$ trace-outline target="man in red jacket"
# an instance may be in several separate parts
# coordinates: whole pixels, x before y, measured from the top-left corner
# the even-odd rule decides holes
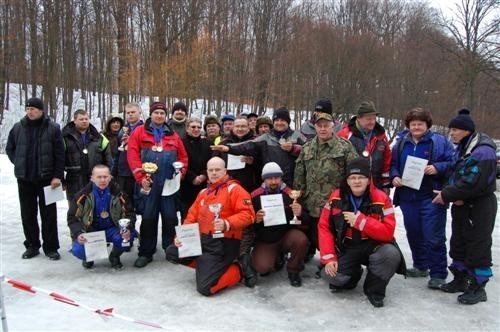
[[[354,289],[361,278],[363,270],[360,265],[366,265],[368,271],[364,284],[364,292],[374,307],[382,307],[387,284],[397,270],[401,273],[405,273],[405,266],[402,254],[395,243],[394,234],[396,221],[392,204],[389,197],[382,191],[370,185],[370,169],[368,160],[360,156],[349,163],[347,171],[347,177],[340,187],[332,193],[322,212],[318,226],[321,263],[325,265],[323,275],[330,283],[330,289],[334,292],[344,289]]]
[[[242,274],[236,260],[238,256],[243,229],[253,222],[255,215],[250,196],[237,181],[231,179],[227,174],[224,161],[218,157],[213,157],[207,162],[208,187],[200,192],[187,214],[184,224],[198,223],[201,235],[202,255],[194,258],[179,259],[178,249],[182,244],[176,237],[174,244],[166,249],[167,260],[174,262],[196,267],[196,280],[198,292],[206,296],[212,295],[225,288],[232,287],[241,280]],[[220,204],[220,211],[216,213],[212,212],[209,206],[214,204]],[[214,234],[218,234],[223,237],[214,237]]]
[[[175,175],[174,162],[179,161],[184,164],[181,172],[183,177],[188,166],[188,156],[181,139],[166,123],[167,109],[165,104],[161,102],[155,102],[150,107],[150,116],[145,123],[134,130],[128,141],[128,150],[127,159],[137,184],[136,189],[135,207],[137,214],[142,214],[142,221],[140,227],[140,237],[139,256],[134,265],[139,268],[144,267],[152,261],[152,257],[156,250],[158,229],[158,218],[160,213],[162,218],[162,248],[166,249],[168,245],[172,242],[175,235],[175,227],[177,223],[176,212],[180,209],[177,205],[177,193],[166,196],[161,195],[166,180],[172,179]],[[142,167],[145,162],[157,165],[157,171],[148,175]]]

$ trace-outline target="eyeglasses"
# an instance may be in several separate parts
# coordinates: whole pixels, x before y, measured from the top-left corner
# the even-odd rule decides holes
[[[203,127],[199,126],[189,126],[190,129],[200,129]]]

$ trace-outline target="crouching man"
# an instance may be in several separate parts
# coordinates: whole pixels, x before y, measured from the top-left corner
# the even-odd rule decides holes
[[[198,292],[206,296],[212,295],[225,288],[232,287],[241,280],[242,274],[239,264],[237,263],[242,235],[242,230],[253,222],[255,215],[252,205],[250,195],[236,181],[231,179],[227,174],[224,161],[218,157],[212,157],[207,164],[208,187],[200,192],[187,214],[184,224],[198,223],[201,235],[202,255],[189,259],[179,259],[178,248],[183,245],[176,236],[173,244],[166,249],[166,258],[171,262],[194,266],[196,270],[196,280]],[[213,208],[218,205],[218,209]]]
[[[68,224],[73,242],[71,251],[74,256],[82,260],[82,265],[88,269],[93,267],[94,261],[86,261],[84,245],[86,241],[84,233],[105,230],[106,242],[112,242],[113,246],[109,258],[112,268],[119,270],[123,269],[120,259],[121,254],[125,251],[129,251],[133,241],[137,234],[134,228],[135,222],[135,215],[131,206],[125,195],[116,184],[111,182],[112,178],[108,167],[104,165],[97,165],[92,169],[91,182],[84,187],[75,197],[70,203],[69,209],[67,214]],[[122,229],[118,222],[121,218],[130,220],[129,224],[125,230]],[[124,242],[129,244],[129,246],[121,246]]]
[[[293,201],[289,196],[292,191],[282,180],[283,172],[277,163],[273,162],[269,162],[264,165],[262,172],[263,185],[252,192],[252,203],[256,211],[255,228],[255,246],[253,251],[252,264],[256,271],[263,275],[268,274],[275,266],[275,262],[280,259],[280,255],[289,256],[286,268],[291,286],[299,287],[303,284],[299,272],[304,268],[304,260],[307,254],[309,243],[306,233],[309,222],[306,214],[299,203]],[[285,211],[285,219],[278,225],[265,225],[264,221],[266,214],[261,205],[261,197],[267,195],[282,195]],[[295,214],[300,222],[300,224],[291,224]]]
[[[396,272],[404,274],[406,270],[403,257],[395,242],[394,235],[396,221],[392,204],[389,197],[382,191],[370,184],[370,168],[368,158],[357,158],[350,162],[347,168],[347,177],[341,184],[339,188],[332,193],[322,212],[318,226],[321,263],[325,265],[322,275],[330,284],[332,292],[355,288],[363,273],[362,265],[366,265],[368,271],[364,284],[364,292],[371,304],[375,307],[383,307],[386,287],[389,281]]]

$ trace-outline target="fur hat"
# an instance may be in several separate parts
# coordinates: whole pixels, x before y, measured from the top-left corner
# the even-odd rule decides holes
[[[256,127],[257,128],[259,128],[260,125],[265,125],[263,124],[269,125],[270,129],[271,128],[273,127],[273,123],[271,119],[267,116],[262,116],[257,118]]]
[[[275,162],[269,162],[264,165],[264,166],[262,170],[262,180],[265,180],[266,178],[280,176],[278,177],[283,177],[283,172],[279,165]]]
[[[221,126],[217,117],[213,115],[209,115],[205,117],[203,127],[206,133],[206,126],[209,124],[217,124],[219,127],[220,128]]]
[[[475,124],[471,117],[470,116],[470,112],[469,110],[464,108],[458,111],[458,115],[450,121],[449,126],[449,128],[455,128],[465,130],[472,132],[476,131],[475,130]]]

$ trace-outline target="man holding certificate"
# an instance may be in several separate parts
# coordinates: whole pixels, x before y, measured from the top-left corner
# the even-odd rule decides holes
[[[432,123],[431,113],[427,110],[422,108],[414,108],[407,113],[405,120],[406,130],[398,134],[398,139],[392,150],[391,176],[393,184],[396,188],[394,196],[394,205],[401,208],[404,218],[404,223],[413,260],[413,268],[407,270],[408,277],[426,277],[430,275],[428,287],[432,289],[439,289],[445,282],[447,274],[446,239],[445,235],[446,217],[446,206],[432,204],[433,190],[439,190],[446,181],[446,172],[451,163],[453,152],[453,148],[450,142],[442,135],[430,130]]]
[[[91,259],[87,260],[88,250],[96,251],[100,248],[88,247],[87,243],[88,239],[86,234],[92,232],[105,231],[106,242],[113,242],[113,247],[109,259],[112,268],[119,270],[123,268],[119,258],[124,251],[129,251],[136,234],[134,227],[135,221],[135,215],[131,206],[127,198],[121,191],[116,183],[111,183],[111,178],[110,169],[106,166],[101,164],[94,167],[91,176],[91,182],[79,192],[74,200],[70,202],[68,213],[68,224],[73,242],[71,251],[74,256],[82,260],[82,265],[87,269],[92,268],[94,263]]]
[[[252,203],[256,211],[255,228],[255,244],[252,256],[252,264],[256,271],[262,274],[267,274],[274,268],[276,259],[282,254],[289,255],[286,269],[291,286],[299,287],[303,284],[299,272],[304,268],[304,259],[307,254],[309,242],[306,233],[308,225],[308,217],[301,205],[290,197],[293,191],[282,180],[283,172],[277,163],[269,162],[264,165],[262,172],[263,185],[252,192]],[[297,224],[293,224],[294,216],[298,218]]]
[[[241,280],[242,275],[239,264],[235,262],[239,253],[242,230],[253,222],[255,215],[250,196],[239,184],[228,176],[224,161],[218,157],[212,157],[207,164],[208,187],[200,192],[187,214],[184,225],[198,223],[201,236],[202,255],[195,257],[179,259],[179,248],[185,244],[176,236],[173,244],[168,247],[166,251],[167,260],[195,267],[197,289],[199,293],[205,296],[210,296],[225,288],[232,287]]]

